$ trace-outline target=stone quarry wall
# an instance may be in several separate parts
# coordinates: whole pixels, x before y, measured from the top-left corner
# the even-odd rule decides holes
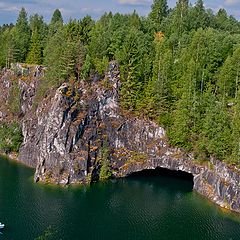
[[[159,167],[187,172],[194,176],[194,189],[222,207],[235,211],[240,213],[240,172],[235,166],[231,166],[213,159],[204,165],[195,161],[191,155],[169,146],[165,130],[154,122],[144,119],[137,118],[122,110],[119,104],[120,73],[118,65],[112,61],[109,66],[109,70],[104,79],[100,80],[96,78],[90,82],[80,82],[77,88],[69,83],[65,83],[41,102],[35,112],[32,108],[34,95],[38,80],[30,83],[19,81],[21,96],[22,125],[24,140],[19,155],[19,160],[30,166],[36,168],[35,181],[49,182],[59,184],[69,184],[86,183],[98,180],[102,165],[102,155],[103,149],[107,149],[107,156],[105,160],[112,173],[113,177],[124,177],[136,172],[146,169],[154,169]],[[6,76],[1,78],[0,85],[4,83],[8,89]],[[4,114],[0,115],[4,118]]]

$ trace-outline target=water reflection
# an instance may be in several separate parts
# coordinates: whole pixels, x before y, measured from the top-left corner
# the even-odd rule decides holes
[[[55,233],[55,239],[73,240],[84,239],[120,239],[146,239],[177,240],[214,239],[218,240],[233,239],[240,240],[240,216],[230,213],[224,213],[216,206],[192,191],[192,180],[159,174],[136,175],[129,178],[94,184],[90,187],[75,187],[65,188],[44,186],[32,183],[33,170],[0,158],[0,220],[8,225],[1,240],[32,240],[43,233],[50,225]]]

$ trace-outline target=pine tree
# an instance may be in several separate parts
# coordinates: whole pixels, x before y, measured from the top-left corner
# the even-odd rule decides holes
[[[215,26],[220,29],[227,30],[226,27],[227,29],[228,21],[228,17],[227,13],[225,9],[219,9],[215,17],[215,24],[216,24]]]
[[[166,113],[169,104],[171,103],[167,101],[171,99],[171,91],[170,86],[171,82],[172,60],[172,54],[167,45],[168,45],[167,41],[164,38],[164,33],[160,32],[156,34],[155,41],[155,59],[153,62],[153,67],[152,74],[153,72],[152,81],[150,81],[152,88],[152,94],[154,100],[148,102],[153,102],[155,107],[154,108],[155,115],[157,115],[163,120],[164,116]]]
[[[210,25],[208,16],[207,15],[204,5],[203,0],[197,0],[197,1],[194,7],[192,9],[191,7],[190,14],[191,21],[190,23],[191,29],[195,29],[196,30],[200,28],[204,28],[203,29],[209,26]]]
[[[13,29],[9,28],[7,28],[1,33],[0,38],[0,67],[5,67],[10,68],[11,63],[14,63],[16,60],[16,56],[15,45],[13,37],[14,37],[13,33]]]
[[[163,20],[167,17],[169,9],[168,11],[168,8],[167,1],[165,0],[154,0],[152,5],[150,14],[149,15],[150,19],[152,20],[155,25],[156,30],[159,31],[160,31],[161,23],[162,25]]]
[[[207,150],[210,156],[214,156],[220,160],[224,159],[231,154],[230,148],[231,144],[231,134],[230,123],[226,106],[219,102],[213,101],[215,102],[212,102],[207,106],[205,115],[203,119],[203,123],[202,132],[204,132],[207,137]]]
[[[41,44],[41,47],[44,48],[46,44],[48,31],[48,27],[46,23],[44,21],[43,16],[37,15],[39,14],[35,14],[31,16],[30,17],[29,23],[31,31],[32,33],[37,32],[39,36],[39,40]]]
[[[195,7],[200,10],[204,10],[204,4],[203,0],[197,0]]]
[[[91,57],[93,62],[94,61],[101,61],[101,58],[102,60],[105,55],[105,57],[109,57],[108,52],[109,44],[110,46],[111,33],[109,30],[109,25],[112,18],[112,15],[110,14],[104,14],[101,18],[95,25],[91,32],[91,41],[88,48],[89,50],[89,54]]]
[[[239,88],[240,76],[240,46],[238,47],[237,47],[232,56],[229,56],[224,63],[223,68],[222,66],[218,82],[219,92],[221,94],[224,101],[228,98],[233,98],[237,99],[238,97]]]
[[[65,79],[62,79],[62,74],[61,63],[63,52],[66,46],[65,43],[66,43],[65,38],[64,31],[65,30],[61,29],[49,39],[45,49],[44,50],[44,65],[48,66],[47,67],[47,70],[45,75],[47,80],[49,81],[51,85],[55,87],[62,83]]]
[[[53,36],[58,30],[62,28],[63,24],[63,20],[62,15],[59,9],[56,9],[54,12],[52,17],[51,20],[49,27],[49,37]]]
[[[233,149],[232,153],[231,160],[232,161],[238,164],[240,164],[240,91],[236,100],[236,104],[234,107],[233,112],[233,116],[231,124],[232,130],[232,136],[231,140]]]
[[[120,63],[122,81],[121,94],[122,99],[122,103],[127,109],[132,110],[137,110],[139,103],[141,106],[142,97],[141,99],[142,93],[142,89],[144,85],[144,71],[146,71],[146,64],[144,64],[145,57],[146,53],[146,42],[144,36],[142,32],[134,28],[130,28],[128,33],[123,44],[122,49],[117,55],[117,59]]]
[[[179,0],[177,3],[176,7],[171,11],[169,16],[167,19],[165,26],[164,32],[165,32],[167,36],[169,36],[172,43],[173,49],[175,53],[177,49],[179,49],[178,50],[185,46],[182,45],[184,40],[183,37],[185,33],[186,35],[190,28],[191,19],[189,18],[191,17],[189,13],[189,4],[187,0]]]
[[[178,23],[179,31],[180,35],[184,33],[183,32],[188,30],[189,22],[188,23],[189,19],[188,17],[189,13],[189,1],[187,0],[180,0],[177,2],[176,11],[177,13],[176,18],[177,16],[176,21],[178,21]]]
[[[92,27],[93,29],[95,22],[94,24],[94,20],[91,17],[87,15],[87,16],[80,20],[80,31],[81,41],[84,45],[88,45],[91,39],[90,32],[91,34]]]
[[[53,16],[52,16],[50,25],[55,25],[57,23],[61,23],[59,24],[63,25],[63,20],[62,15],[59,9],[56,9],[53,14]]]
[[[24,62],[26,59],[28,51],[30,40],[30,28],[28,22],[26,9],[22,8],[19,14],[15,28],[14,34],[14,38],[16,49],[17,47],[18,52],[16,56],[16,60],[20,62]]]
[[[30,50],[27,57],[27,63],[34,64],[41,64],[42,62],[42,48],[38,32],[35,30],[32,34],[30,48]]]
[[[173,123],[169,129],[168,134],[170,138],[170,143],[176,146],[178,146],[186,149],[189,150],[192,148],[191,144],[189,140],[191,137],[191,131],[192,121],[190,113],[191,111],[191,95],[188,91],[184,91],[182,98],[177,101],[175,105],[175,109],[172,113],[172,118],[174,119]]]
[[[61,76],[62,79],[67,80],[68,80],[75,77],[74,70],[75,72],[75,66],[76,60],[75,56],[76,50],[76,43],[70,38],[68,38],[66,42],[65,44],[64,42],[64,49],[60,57],[60,66],[59,64],[60,69],[59,69]]]

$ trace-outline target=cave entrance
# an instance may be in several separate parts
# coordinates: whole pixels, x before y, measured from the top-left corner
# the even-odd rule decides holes
[[[164,185],[172,186],[175,188],[185,188],[186,186],[186,191],[192,191],[193,189],[194,181],[193,183],[194,178],[192,174],[185,172],[181,171],[171,170],[165,168],[161,168],[159,167],[155,169],[148,169],[133,173],[128,176],[131,179],[135,179],[151,181],[158,181],[162,184]]]

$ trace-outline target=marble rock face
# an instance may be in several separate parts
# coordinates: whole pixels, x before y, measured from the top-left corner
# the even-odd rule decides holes
[[[113,177],[123,177],[147,169],[165,168],[189,173],[193,175],[194,189],[212,201],[225,208],[235,211],[240,213],[240,171],[234,166],[230,166],[214,159],[205,164],[201,164],[194,160],[191,154],[185,153],[179,149],[169,146],[165,130],[153,121],[136,117],[121,109],[119,101],[120,73],[118,63],[111,62],[108,71],[102,80],[95,76],[91,82],[80,82],[77,88],[66,82],[55,91],[51,93],[34,109],[33,104],[38,81],[28,83],[19,81],[21,110],[22,114],[21,120],[24,139],[19,155],[19,160],[30,166],[36,168],[35,181],[48,182],[58,184],[70,184],[87,183],[98,180],[102,168],[103,149],[107,150],[107,156],[104,156]],[[1,78],[0,84],[4,85],[6,89],[11,87],[6,76]],[[1,108],[0,119],[7,115]],[[7,99],[8,92],[6,91],[0,100]]]

